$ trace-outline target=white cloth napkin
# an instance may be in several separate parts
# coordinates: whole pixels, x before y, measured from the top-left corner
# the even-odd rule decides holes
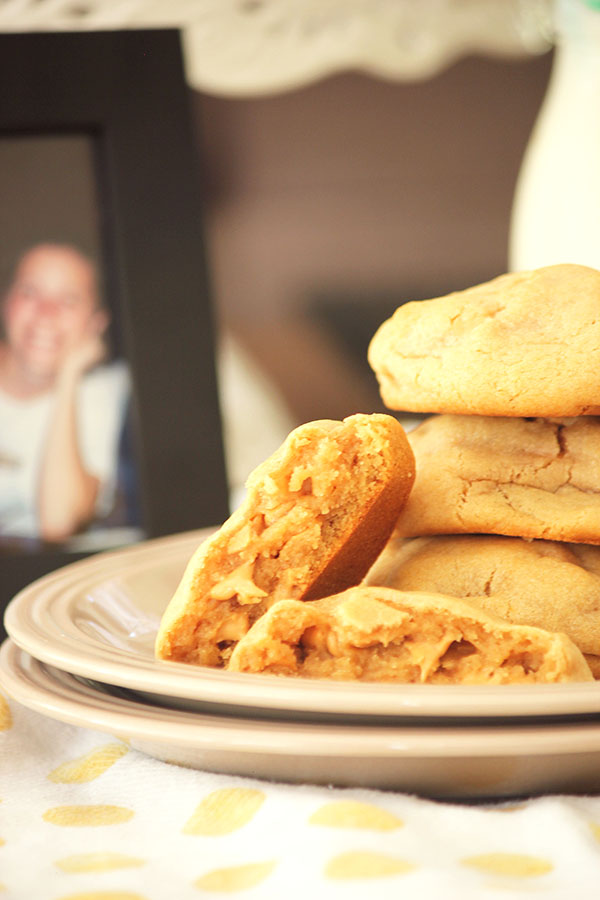
[[[149,758],[109,735],[44,718],[0,694],[0,897],[12,900],[196,900],[229,896],[265,900],[330,900],[461,898],[557,898],[571,900],[600,897],[600,797],[553,796],[499,804],[474,805],[441,803],[393,792],[273,783],[185,769]]]

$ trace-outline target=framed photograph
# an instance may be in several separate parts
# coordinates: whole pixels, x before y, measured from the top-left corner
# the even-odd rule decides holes
[[[0,606],[4,606],[17,590],[44,573],[90,553],[138,540],[218,524],[228,515],[229,507],[215,364],[214,327],[205,254],[199,162],[195,148],[178,30],[0,34]]]

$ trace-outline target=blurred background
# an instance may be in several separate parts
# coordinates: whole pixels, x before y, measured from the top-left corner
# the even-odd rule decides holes
[[[0,29],[27,30],[180,27],[189,83],[190,103],[203,193],[210,276],[218,329],[219,365],[230,479],[238,488],[249,471],[300,421],[382,410],[376,383],[366,361],[366,348],[376,328],[403,301],[436,296],[489,279],[516,265],[509,249],[517,183],[554,68],[559,21],[597,6],[592,0],[486,0],[482,2],[379,0],[286,1],[245,0],[108,3],[97,0],[74,5],[59,1],[13,2],[0,7]]]
[[[507,270],[510,217],[516,182],[523,155],[548,82],[552,53],[519,59],[462,58],[425,80],[389,82],[361,73],[344,73],[271,97],[231,99],[194,91],[192,101],[207,204],[206,221],[215,298],[220,319],[262,365],[280,388],[296,422],[381,408],[376,382],[366,362],[366,346],[376,327],[404,300],[431,297],[483,281]]]

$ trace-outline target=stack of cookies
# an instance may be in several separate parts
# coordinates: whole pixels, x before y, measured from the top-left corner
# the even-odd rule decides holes
[[[600,441],[600,341],[600,273],[580,266],[558,266],[501,278],[465,292],[401,307],[373,338],[369,354],[388,408],[434,414],[407,437],[394,415],[354,415],[342,422],[322,421],[302,425],[250,476],[246,500],[222,527],[198,548],[163,616],[156,642],[157,658],[238,671],[373,681],[504,684],[589,680],[600,665]]]
[[[567,634],[583,653],[592,672],[600,678],[600,376],[600,272],[582,265],[558,265],[499,277],[485,284],[430,301],[405,304],[375,333],[368,358],[378,378],[384,403],[391,409],[433,414],[408,436],[416,461],[416,482],[386,548],[367,576],[366,583],[406,591],[436,592],[460,598],[509,622]]]
[[[240,671],[352,680],[452,683],[544,682],[592,679],[582,654],[567,636],[528,626],[513,625],[485,611],[454,598],[360,583],[386,546],[408,500],[415,477],[415,459],[403,428],[393,416],[356,414],[341,422],[326,420],[304,424],[290,434],[280,449],[250,475],[246,500],[217,532],[202,543],[191,559],[176,592],[163,615],[156,641],[156,655],[161,659]]]

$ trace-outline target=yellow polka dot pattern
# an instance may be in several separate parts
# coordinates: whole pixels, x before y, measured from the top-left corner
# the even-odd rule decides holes
[[[205,891],[230,893],[248,889],[256,886],[264,881],[271,873],[276,865],[276,861],[269,861],[217,869],[208,872],[195,881],[195,886]]]
[[[27,712],[0,695],[0,751],[3,768],[0,841],[0,896],[39,896],[36,865],[43,874],[43,895],[50,900],[155,900],[161,896],[208,898],[231,896],[277,900],[283,897],[341,897],[377,896],[377,900],[424,896],[546,896],[550,899],[579,895],[573,880],[573,859],[587,861],[589,871],[581,871],[581,885],[593,884],[593,869],[600,861],[600,798],[551,797],[473,806],[421,800],[408,794],[260,781],[168,765],[144,756],[122,739],[105,737],[69,726],[59,742],[61,726],[44,732],[43,716],[27,718]],[[14,738],[22,727],[33,748],[29,757]],[[565,841],[558,840],[556,830],[564,826]]]
[[[92,805],[72,806],[68,805],[51,808],[44,812],[43,820],[54,825],[69,827],[73,826],[78,827],[116,825],[126,822],[134,816],[133,810],[118,806],[110,805]]]
[[[371,804],[349,801],[331,802],[321,807],[313,813],[309,819],[311,824],[342,828],[352,828],[385,831],[393,830],[402,827],[403,823],[399,818],[386,810]]]
[[[495,852],[477,855],[462,859],[462,864],[482,871],[498,875],[526,878],[540,876],[552,871],[553,867],[552,863],[545,859],[527,855],[512,853]]]
[[[265,795],[261,790],[233,788],[214,791],[203,799],[183,828],[183,833],[191,835],[209,835],[216,836],[228,834],[246,825],[254,816],[265,800]]]
[[[145,861],[141,859],[124,855],[119,853],[102,852],[72,855],[55,861],[55,865],[64,872],[71,873],[103,872],[118,869],[136,867],[144,865]]]
[[[340,854],[331,859],[325,867],[325,876],[331,879],[365,879],[378,878],[406,873],[411,871],[415,868],[413,864],[397,857],[380,853],[362,851],[354,851]]]
[[[121,743],[109,743],[94,750],[87,754],[72,761],[63,763],[47,775],[50,780],[57,783],[85,783],[95,779],[101,775],[128,752],[128,747]]]

